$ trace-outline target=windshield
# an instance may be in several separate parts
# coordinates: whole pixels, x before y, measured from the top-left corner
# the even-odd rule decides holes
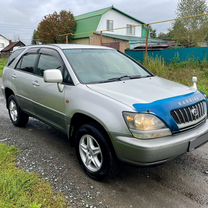
[[[118,52],[114,50],[102,49],[67,49],[63,51],[72,67],[80,82],[86,84],[95,83],[99,83],[117,81],[125,79],[130,79],[141,78],[150,76],[152,75],[143,69],[143,68],[127,57]]]

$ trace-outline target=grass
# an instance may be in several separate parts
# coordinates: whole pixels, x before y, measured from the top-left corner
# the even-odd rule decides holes
[[[7,62],[7,58],[0,58],[0,78],[2,75],[4,66],[5,66]]]
[[[49,183],[43,180],[37,175],[33,173],[29,173],[17,168],[16,165],[16,158],[18,154],[18,150],[16,148],[12,147],[2,144],[0,144],[0,208],[63,208],[67,207],[66,201],[65,201],[64,197],[59,194],[53,192],[52,188]]]
[[[156,75],[170,80],[184,84],[188,86],[192,86],[192,77],[197,75],[198,79],[198,84],[199,90],[203,91],[204,93],[208,95],[208,61],[206,60],[199,62],[201,61],[195,61],[191,60],[186,62],[177,63],[179,62],[172,63],[170,64],[166,64],[163,59],[159,58],[154,59],[150,58],[146,58],[144,62],[144,65],[152,72]]]

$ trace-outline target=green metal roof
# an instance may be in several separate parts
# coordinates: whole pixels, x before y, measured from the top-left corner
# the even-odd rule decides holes
[[[98,25],[103,14],[112,9],[112,7],[109,7],[95,11],[83,14],[75,17],[76,22],[77,24],[74,39],[84,38],[88,37],[94,33],[92,32],[96,32]]]
[[[90,12],[76,16],[75,19],[76,20],[84,19],[95,16],[99,15],[99,16],[104,14],[106,12],[112,9],[112,7],[108,7],[106,8],[105,8],[91,12]]]
[[[98,25],[102,16],[102,15],[111,10],[114,10],[136,21],[142,24],[144,24],[144,23],[117,9],[112,6],[110,7],[109,7],[95,11],[83,14],[75,17],[75,18],[77,24],[74,39],[85,38],[86,38],[93,34],[93,32],[96,32]]]

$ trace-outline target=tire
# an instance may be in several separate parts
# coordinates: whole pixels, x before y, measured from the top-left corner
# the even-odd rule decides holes
[[[14,95],[10,95],[12,96],[9,96],[8,101],[8,110],[10,119],[12,122],[14,126],[21,127],[25,127],[28,122],[29,118],[29,116],[21,110]]]
[[[105,135],[101,129],[95,124],[85,124],[80,127],[77,132],[75,138],[75,143],[76,153],[80,164],[83,169],[88,176],[93,179],[98,181],[102,180],[107,177],[111,177],[115,176],[118,172],[118,162],[116,157],[109,144]]]

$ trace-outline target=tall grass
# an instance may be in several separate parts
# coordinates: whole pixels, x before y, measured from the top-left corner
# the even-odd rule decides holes
[[[145,57],[144,64],[145,68],[146,67],[152,72],[156,75],[177,82],[190,86],[192,85],[192,77],[197,75],[198,79],[198,83],[199,89],[208,95],[208,60],[201,61],[190,60],[186,62],[174,62],[170,64],[166,64],[163,59],[158,57],[154,59],[153,58]]]
[[[16,148],[7,146],[3,144],[0,144],[0,207],[3,208],[59,208],[63,208],[67,207],[65,200],[62,196],[54,193],[49,183],[46,182],[40,178],[35,174],[26,172],[22,170],[17,168],[15,163],[18,152]]]

